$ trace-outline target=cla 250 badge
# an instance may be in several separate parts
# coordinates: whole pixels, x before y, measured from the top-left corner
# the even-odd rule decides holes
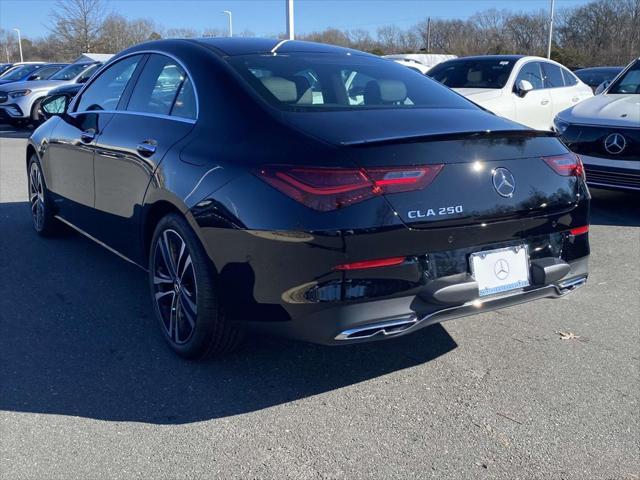
[[[424,218],[432,216],[445,216],[459,214],[463,213],[463,205],[457,205],[455,206],[450,206],[435,208],[434,209],[430,208],[425,210],[414,210],[408,211],[408,219],[415,219]]]

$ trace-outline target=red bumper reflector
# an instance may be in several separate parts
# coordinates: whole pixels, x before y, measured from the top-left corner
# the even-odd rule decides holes
[[[575,236],[584,234],[588,232],[589,230],[589,225],[584,225],[586,226],[577,227],[570,230],[570,233]]]
[[[393,266],[401,264],[406,260],[406,257],[395,257],[391,258],[373,260],[357,262],[339,265],[333,268],[336,270],[345,271],[348,270],[358,270],[374,268],[381,267]]]

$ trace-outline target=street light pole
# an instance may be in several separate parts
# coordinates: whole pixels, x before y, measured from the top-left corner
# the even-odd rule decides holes
[[[233,36],[232,17],[232,12],[227,10],[221,12],[227,15],[228,15],[228,31],[229,37],[232,37]]]
[[[290,41],[294,39],[294,13],[293,0],[285,0],[286,4],[286,15],[287,37]]]
[[[20,58],[20,62],[23,62],[23,54],[21,40],[21,34],[19,29],[17,28],[13,28],[13,30],[17,32],[18,38],[19,48]]]
[[[554,11],[554,8],[555,0],[551,0],[550,9],[549,33],[548,43],[547,58],[551,59],[551,53],[553,34]]]

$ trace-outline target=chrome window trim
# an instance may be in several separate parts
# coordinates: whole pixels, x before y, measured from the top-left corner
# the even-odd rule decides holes
[[[95,113],[99,112],[106,113],[129,113],[142,116],[158,117],[163,118],[191,123],[196,123],[199,117],[200,108],[199,107],[199,98],[197,86],[190,71],[182,61],[172,54],[158,50],[140,50],[121,56],[109,61],[96,71],[91,78],[82,88],[74,98],[69,106],[70,115],[85,113]],[[72,111],[76,106],[85,92],[105,70],[109,68],[116,63],[132,56],[139,55],[143,56],[149,54],[156,54],[171,58],[184,70],[188,77],[194,91],[196,106],[196,112],[195,119],[166,115],[155,114],[143,112],[131,112],[124,110],[113,110],[108,112],[103,110],[91,111],[84,111],[80,112]]]
[[[196,124],[196,120],[188,118],[168,115],[143,112],[139,112],[123,110],[92,110],[90,111],[82,111],[69,113],[70,116],[75,117],[79,115],[86,114],[94,114],[98,113],[111,114],[123,114],[147,117],[158,118],[192,124]]]

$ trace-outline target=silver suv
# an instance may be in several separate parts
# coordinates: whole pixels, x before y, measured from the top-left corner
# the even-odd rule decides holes
[[[100,62],[87,62],[70,64],[46,80],[39,80],[16,82],[0,86],[0,121],[5,120],[14,125],[26,124],[30,123],[37,125],[44,120],[40,107],[41,101],[48,95],[50,91],[62,85],[86,82],[100,66]]]

